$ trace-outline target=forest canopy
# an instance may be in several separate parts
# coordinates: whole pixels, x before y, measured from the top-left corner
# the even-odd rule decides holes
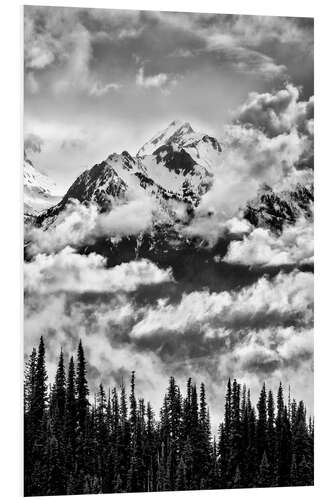
[[[123,382],[120,387],[105,389],[101,383],[96,394],[90,395],[87,378],[87,364],[81,340],[78,346],[76,357],[71,356],[67,368],[61,349],[55,379],[49,386],[46,366],[44,341],[42,336],[38,348],[34,348],[26,364],[24,387],[24,433],[25,471],[24,480],[25,496],[95,493],[132,492],[313,485],[313,457],[314,423],[311,417],[307,418],[305,404],[286,396],[281,383],[276,396],[263,384],[256,406],[252,402],[249,388],[239,385],[236,379],[228,381],[225,394],[225,405],[217,437],[212,435],[204,382],[198,386],[189,377],[185,394],[181,393],[174,377],[170,378],[160,411],[157,415],[149,402],[137,397],[135,387],[135,372],[131,372],[129,388]]]

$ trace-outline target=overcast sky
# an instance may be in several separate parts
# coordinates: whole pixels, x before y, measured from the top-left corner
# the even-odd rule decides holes
[[[246,98],[249,92],[274,91],[289,81],[303,89],[302,97],[306,99],[313,94],[313,19],[133,11],[27,6],[25,12],[25,134],[36,142],[39,152],[32,153],[35,164],[52,176],[64,190],[83,170],[106,158],[110,153],[126,150],[134,154],[144,142],[174,119],[190,121],[193,127],[216,136],[221,136],[223,124],[231,120],[232,113]]]

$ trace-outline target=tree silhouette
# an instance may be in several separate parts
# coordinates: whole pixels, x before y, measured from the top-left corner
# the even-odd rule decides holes
[[[174,377],[170,377],[159,416],[157,420],[150,402],[136,396],[135,372],[131,372],[129,398],[124,383],[107,391],[101,383],[95,395],[89,398],[86,362],[82,342],[78,346],[76,367],[72,356],[69,360],[67,374],[62,349],[60,353],[54,384],[48,388],[45,364],[45,345],[41,337],[38,352],[34,348],[26,364],[24,387],[24,401],[25,465],[24,476],[25,496],[150,491],[309,485],[313,485],[313,458],[314,424],[313,419],[306,420],[306,411],[303,401],[297,402],[289,397],[285,406],[282,386],[280,383],[275,404],[273,393],[263,384],[257,404],[252,404],[249,390],[234,380],[228,380],[225,397],[224,415],[219,427],[218,440],[212,435],[205,386],[202,382],[198,393],[192,378],[188,379],[185,396],[182,395]]]

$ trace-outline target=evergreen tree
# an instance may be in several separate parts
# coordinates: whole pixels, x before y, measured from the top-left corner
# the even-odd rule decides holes
[[[71,357],[69,363],[68,370],[65,405],[65,426],[64,431],[66,455],[66,461],[67,469],[70,475],[74,470],[74,463],[76,448],[77,426],[77,407],[76,402],[75,379],[75,367],[73,357]]]
[[[79,431],[84,435],[85,431],[86,423],[88,412],[89,403],[88,398],[89,393],[87,381],[86,376],[86,362],[81,340],[80,341],[78,346],[77,355],[77,373],[76,378],[77,400],[77,407],[78,417]]]
[[[281,429],[279,434],[277,434],[279,440],[278,447],[279,452],[278,455],[277,482],[278,486],[288,486],[290,483],[290,478],[291,464],[292,454],[291,441],[292,439],[287,407],[284,407],[283,415],[282,420]]]
[[[267,445],[267,408],[266,391],[265,384],[263,384],[258,403],[257,407],[258,411],[257,432],[257,455],[259,460],[262,461],[263,455],[265,453]],[[266,462],[267,460],[267,454],[266,456]]]
[[[110,462],[109,451],[110,446],[109,433],[107,422],[107,404],[105,392],[103,385],[100,383],[97,399],[96,418],[94,431],[96,442],[96,449],[98,457],[97,466],[97,474],[100,479],[102,489],[108,484],[110,471],[107,469]]]
[[[272,475],[274,471],[275,457],[275,446],[276,442],[275,427],[275,411],[274,398],[271,389],[268,393],[267,412],[267,425],[266,448],[266,454],[270,468]]]
[[[160,419],[156,421],[151,405],[142,399],[137,400],[135,392],[135,373],[131,375],[129,401],[127,397],[124,382],[120,388],[120,398],[116,388],[108,391],[108,398],[102,383],[92,404],[87,403],[89,394],[86,376],[86,363],[81,342],[78,348],[78,361],[76,370],[72,356],[69,361],[67,378],[65,374],[64,357],[61,350],[54,384],[47,389],[45,363],[45,347],[42,337],[37,352],[33,350],[26,364],[24,387],[24,407],[25,457],[24,488],[26,496],[138,491],[153,491],[305,485],[313,484],[313,457],[314,423],[312,418],[307,422],[305,403],[292,400],[289,391],[288,402],[284,405],[283,386],[279,386],[275,411],[273,395],[263,384],[256,408],[252,404],[249,391],[243,385],[242,396],[237,380],[228,381],[225,398],[225,414],[219,428],[218,445],[212,437],[205,387],[201,383],[199,398],[195,384],[188,380],[184,399],[174,378],[170,378],[160,413]]]
[[[230,420],[229,456],[229,460],[227,472],[228,473],[229,481],[231,480],[230,486],[234,483],[236,475],[236,470],[238,467],[238,473],[237,477],[241,477],[239,466],[241,459],[240,455],[241,445],[241,435],[240,412],[240,387],[235,378],[232,385],[231,405]]]
[[[248,439],[248,444],[243,461],[243,485],[247,487],[255,487],[255,480],[257,469],[257,460],[256,437],[256,418],[254,409],[251,402],[250,391],[248,391],[247,401],[248,425],[248,429],[247,433]]]
[[[45,349],[43,337],[41,336],[38,351],[38,355],[36,364],[35,379],[33,394],[31,404],[31,412],[34,425],[34,434],[38,433],[41,429],[42,421],[46,410],[47,398],[47,376],[45,362]]]
[[[39,491],[47,491],[47,463],[45,459],[47,450],[47,426],[48,422],[47,407],[47,376],[45,364],[45,347],[43,338],[41,336],[38,351],[35,373],[35,378],[29,418],[29,431],[31,438],[29,445],[30,449],[26,451],[30,454],[29,478],[26,484],[31,495],[37,495]]]
[[[26,364],[24,382],[24,411],[27,415],[31,410],[32,402],[34,393],[35,385],[36,370],[37,360],[37,353],[34,347],[30,356]]]
[[[312,453],[308,428],[306,422],[306,418],[305,409],[303,401],[300,401],[298,405],[295,420],[293,436],[293,454],[296,462],[296,466],[299,473],[297,484],[312,484],[313,480],[311,473],[312,467]]]
[[[57,437],[52,432],[50,428],[48,436],[47,451],[47,495],[65,495],[67,490],[66,485],[66,470],[64,462],[64,449],[62,443],[58,441]]]
[[[128,419],[128,409],[127,402],[126,389],[123,381],[121,385],[120,408],[120,434],[119,457],[119,477],[116,479],[117,483],[117,491],[126,491],[125,489],[127,481],[127,472],[129,467],[130,459],[131,434],[130,423]]]
[[[61,349],[59,358],[55,381],[53,388],[50,407],[50,412],[53,422],[55,436],[58,441],[62,439],[64,431],[65,414],[66,398],[66,380],[63,353]]]
[[[165,460],[165,452],[164,454],[165,445],[163,441],[162,440],[160,452],[159,450],[158,452],[157,459],[157,466],[156,487],[156,491],[166,491],[166,481]]]
[[[130,404],[130,421],[131,427],[132,441],[134,442],[136,435],[135,437],[136,432],[137,410],[137,404],[135,394],[135,373],[136,372],[132,371],[131,380]]]
[[[26,364],[24,383],[24,492],[25,496],[29,496],[31,493],[31,477],[33,466],[33,462],[31,452],[35,436],[34,431],[34,424],[32,412],[32,407],[35,388],[36,369],[37,361],[37,353],[35,348],[33,348],[32,352]]]
[[[196,455],[198,463],[200,463],[200,489],[206,489],[209,485],[209,478],[212,465],[212,455],[211,438],[209,417],[209,413],[206,400],[206,393],[204,384],[201,382],[200,389],[199,421],[197,433],[197,453]]]

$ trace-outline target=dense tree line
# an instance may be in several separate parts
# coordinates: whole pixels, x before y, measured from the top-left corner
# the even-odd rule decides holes
[[[128,394],[124,384],[107,392],[101,384],[93,402],[89,395],[84,351],[80,341],[75,362],[71,357],[66,371],[62,350],[60,354],[55,380],[52,386],[48,387],[45,360],[45,347],[42,337],[38,349],[33,349],[26,366],[24,389],[24,480],[26,496],[94,493],[131,492],[306,485],[313,485],[313,447],[314,425],[311,419],[307,420],[304,404],[285,397],[281,383],[275,400],[272,393],[263,385],[256,408],[251,402],[250,391],[235,380],[227,383],[224,415],[217,438],[212,436],[204,383],[197,387],[190,378],[187,383],[186,394],[182,395],[175,379],[171,376],[158,419],[149,403],[137,398],[135,390],[135,372],[131,374]]]

